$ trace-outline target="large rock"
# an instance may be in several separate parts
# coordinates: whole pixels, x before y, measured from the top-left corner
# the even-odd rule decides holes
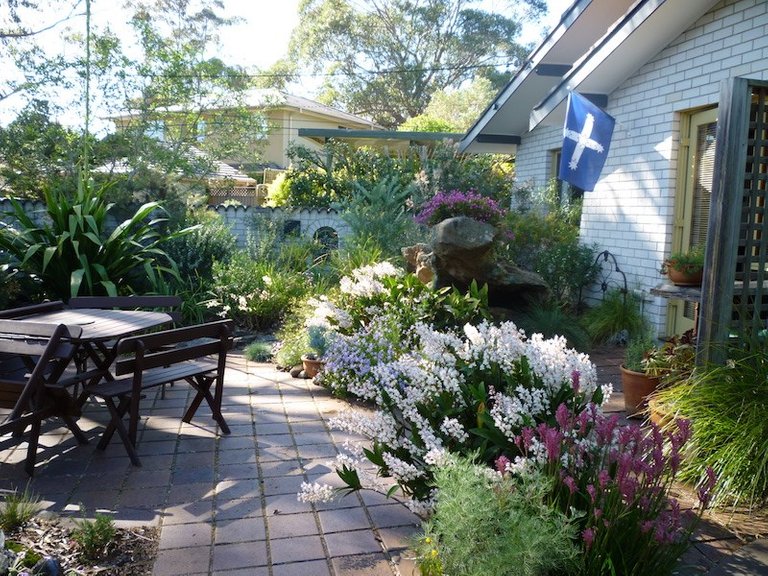
[[[541,276],[508,263],[500,262],[493,258],[492,249],[497,236],[497,230],[491,225],[466,217],[456,217],[442,221],[434,227],[431,255],[427,254],[422,244],[412,251],[423,267],[427,260],[434,274],[434,287],[454,286],[465,291],[474,279],[480,287],[487,283],[489,290],[489,300],[492,306],[499,306],[512,309],[524,308],[530,301],[548,292],[548,286]]]

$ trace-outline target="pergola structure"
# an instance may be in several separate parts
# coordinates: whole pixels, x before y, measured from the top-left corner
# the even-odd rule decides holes
[[[768,221],[766,215],[768,188],[768,82],[738,77],[724,83],[721,93],[718,133],[704,275],[701,298],[698,331],[699,338],[698,361],[721,361],[724,357],[726,343],[733,338],[758,337],[768,326]]]

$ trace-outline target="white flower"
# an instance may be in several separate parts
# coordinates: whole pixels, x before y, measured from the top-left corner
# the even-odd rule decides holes
[[[301,485],[301,489],[297,496],[299,501],[307,503],[324,502],[328,502],[332,500],[334,495],[334,488],[331,486],[326,484],[322,485],[316,482],[311,484],[304,481]]]
[[[267,286],[272,286],[272,284],[273,282],[271,277],[267,275],[264,275],[262,278],[263,283]]]

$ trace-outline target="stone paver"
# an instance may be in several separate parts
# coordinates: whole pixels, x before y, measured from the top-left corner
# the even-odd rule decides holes
[[[327,418],[349,407],[320,387],[275,370],[271,365],[249,363],[236,353],[230,355],[223,412],[232,431],[230,436],[219,436],[215,423],[207,417],[204,405],[190,425],[179,422],[191,394],[187,385],[167,387],[165,400],[152,393],[144,400],[138,450],[143,466],[132,467],[117,437],[103,453],[95,448],[107,417],[102,407],[88,404],[79,422],[91,444],[79,447],[64,428],[50,422],[44,429],[36,474],[29,485],[50,511],[80,518],[81,503],[89,515],[104,510],[111,512],[119,525],[153,524],[161,528],[160,547],[153,576],[189,575],[240,576],[391,576],[417,573],[407,549],[409,539],[419,531],[419,520],[404,507],[376,493],[355,494],[330,503],[314,505],[298,502],[296,495],[303,481],[340,483],[329,464],[343,442],[356,436],[328,429]],[[687,556],[690,567],[677,572],[682,575],[768,574],[768,549],[759,541],[743,548],[729,533],[702,538]],[[22,469],[26,446],[0,451],[0,488],[25,488],[28,480]],[[614,357],[597,364],[600,379],[619,384]],[[620,395],[610,405],[621,405]]]

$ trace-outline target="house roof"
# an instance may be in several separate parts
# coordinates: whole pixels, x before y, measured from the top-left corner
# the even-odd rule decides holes
[[[362,128],[375,129],[382,129],[383,127],[369,119],[334,108],[308,98],[289,94],[271,89],[254,89],[249,91],[246,97],[247,104],[255,108],[274,107],[288,108],[332,118],[344,123],[357,125]]]
[[[218,160],[212,159],[204,152],[194,147],[189,150],[189,157],[203,158],[211,163],[210,170],[205,174],[205,178],[210,181],[233,181],[240,185],[245,185],[249,186],[257,184],[257,181],[246,174],[238,170],[230,165]],[[135,168],[125,158],[117,159],[109,163],[93,168],[93,172],[108,174],[130,174]],[[153,165],[152,170],[157,170]]]
[[[563,15],[559,23],[532,53],[517,73],[465,135],[460,144],[460,150],[467,152],[514,152],[521,136],[541,123],[554,125],[563,123],[566,97],[572,89],[589,96],[604,106],[608,95],[712,7],[719,0],[577,0]]]
[[[253,89],[246,92],[244,105],[255,109],[274,108],[287,108],[332,119],[339,124],[351,125],[355,128],[366,129],[383,129],[383,127],[369,119],[334,108],[301,96],[296,96],[272,89]],[[163,113],[183,112],[185,108],[177,106],[168,106],[157,111]],[[128,119],[138,114],[119,114],[111,117],[112,121]],[[212,101],[208,106],[212,108],[216,106]]]
[[[363,130],[329,129],[298,128],[298,136],[312,139],[322,144],[329,139],[344,140],[358,146],[368,145],[372,142],[378,146],[385,145],[406,146],[412,143],[422,144],[439,141],[450,140],[457,142],[464,136],[460,133],[396,131],[390,130]]]

